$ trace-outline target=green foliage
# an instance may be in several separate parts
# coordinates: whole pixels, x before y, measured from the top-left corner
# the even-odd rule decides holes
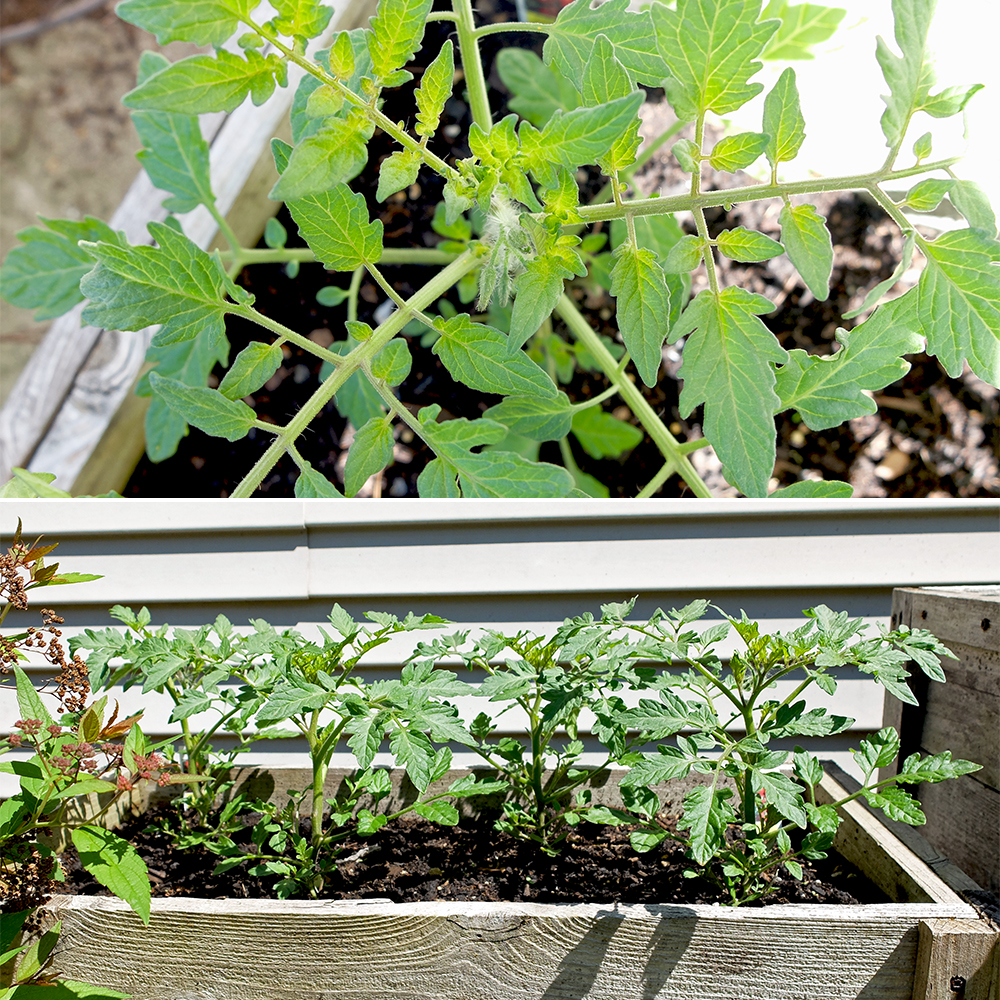
[[[266,257],[295,271],[304,260],[276,220],[267,225],[265,257],[242,247],[220,219],[229,248],[209,255],[182,235],[177,219],[149,225],[153,246],[133,246],[98,220],[49,220],[25,230],[0,272],[0,295],[48,320],[86,300],[84,322],[123,331],[158,326],[137,392],[153,396],[145,422],[148,455],[156,462],[172,455],[190,423],[232,440],[258,426],[241,400],[277,371],[279,343],[290,341],[322,358],[322,386],[284,426],[270,425],[277,443],[232,492],[250,497],[285,452],[299,467],[298,496],[338,494],[302,457],[295,443],[331,399],[356,429],[401,421],[435,453],[417,485],[428,496],[543,497],[605,490],[570,460],[575,412],[560,390],[584,371],[605,379],[662,454],[664,475],[681,475],[697,497],[711,493],[686,456],[695,442],[677,442],[637,389],[667,378],[660,358],[665,340],[683,349],[682,417],[696,416],[732,484],[746,495],[764,496],[775,467],[775,413],[792,406],[818,428],[870,411],[868,397],[906,370],[902,357],[921,337],[951,375],[970,369],[992,385],[1000,382],[1000,256],[995,215],[980,187],[955,175],[953,155],[934,160],[930,132],[906,141],[916,115],[957,116],[980,85],[936,88],[928,36],[935,0],[893,0],[894,46],[880,38],[876,55],[887,84],[882,126],[890,153],[871,173],[784,183],[779,171],[798,156],[807,131],[792,67],[784,67],[764,99],[760,130],[729,134],[706,146],[706,115],[727,116],[764,90],[755,77],[764,60],[806,59],[838,29],[843,9],[782,0],[678,0],[637,10],[626,0],[574,0],[535,30],[545,35],[541,56],[520,47],[501,48],[494,67],[509,95],[509,115],[494,123],[469,0],[452,0],[453,34],[425,59],[411,114],[392,122],[383,111],[385,91],[409,81],[431,11],[431,0],[381,0],[368,27],[330,33],[331,7],[320,0],[279,0],[266,21],[257,0],[124,0],[118,13],[158,38],[214,48],[173,62],[147,52],[135,88],[125,96],[144,147],[140,159],[170,212],[218,211],[198,115],[262,101],[287,84],[290,64],[305,71],[291,102],[291,143],[271,143],[279,177],[269,196],[286,204],[316,263],[355,277],[321,291],[317,301],[328,308],[346,304],[347,324],[334,349],[346,360],[335,366],[328,351],[259,312],[232,277]],[[784,352],[763,320],[771,304],[739,287],[721,287],[717,255],[750,264],[785,253],[817,300],[828,299],[833,257],[832,238],[811,194],[866,189],[904,233],[903,259],[844,321],[879,308],[872,320],[837,335],[841,350],[827,359]],[[378,165],[378,201],[406,189],[444,190],[430,226],[442,242],[384,254],[382,224],[348,185],[365,167],[376,128],[395,145]],[[432,407],[413,414],[390,390],[409,374],[407,336],[418,328],[457,382],[502,397],[482,418],[440,424]],[[705,210],[728,205],[725,191],[704,191],[704,167],[735,173],[763,159],[771,170],[757,197],[780,199],[781,243],[760,232],[731,227],[710,239]],[[694,127],[670,148],[691,181],[690,192],[660,200],[635,198],[629,184],[655,147],[676,135],[678,126],[638,147],[646,88],[661,87],[678,119]],[[434,260],[426,284],[376,329],[356,321],[363,269],[385,290],[393,281],[378,269]],[[465,158],[445,161],[437,132],[452,96],[467,99],[472,115]],[[970,224],[931,241],[918,234],[903,211],[932,212],[946,196]],[[615,300],[613,339],[591,329],[575,304],[602,288]],[[259,324],[261,340],[231,359],[224,327],[227,312]],[[352,481],[386,454],[382,430],[375,451],[367,433],[355,438]],[[912,265],[916,253],[926,261],[916,288],[880,307],[880,300]],[[558,441],[567,470],[538,462],[535,441]],[[799,483],[785,496],[841,495],[843,485]],[[607,181],[588,205],[580,184],[596,168]],[[683,232],[673,212],[690,211],[695,231]],[[229,368],[217,388],[205,388],[215,365]],[[693,273],[703,270],[702,293],[689,303]],[[902,149],[912,149],[915,164],[896,165]],[[601,416],[575,414],[582,427]],[[908,191],[897,204],[887,191]]]

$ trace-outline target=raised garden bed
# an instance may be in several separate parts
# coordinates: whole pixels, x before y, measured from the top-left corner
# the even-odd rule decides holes
[[[894,902],[849,906],[793,903],[738,909],[708,905],[624,904],[610,900],[587,904],[444,902],[394,903],[381,900],[302,901],[154,898],[147,929],[121,900],[102,897],[56,897],[47,908],[63,925],[53,962],[65,975],[133,993],[136,1000],[171,1000],[199,996],[222,1000],[278,1000],[418,997],[436,1000],[630,998],[709,996],[723,1000],[878,997],[882,1000],[928,1000],[949,996],[941,972],[964,977],[966,1000],[988,1000],[999,938],[970,905],[856,801],[845,806],[836,849]],[[266,790],[281,800],[285,789],[308,784],[309,771],[277,772]],[[821,786],[829,801],[846,794],[831,767]],[[615,782],[607,782],[594,798],[615,805]],[[330,771],[326,788],[333,794],[347,773]],[[396,776],[394,800],[405,801],[406,787]],[[441,782],[442,788],[463,772],[451,772]]]

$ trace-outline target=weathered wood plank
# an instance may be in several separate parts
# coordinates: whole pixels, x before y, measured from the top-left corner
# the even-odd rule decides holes
[[[148,929],[118,900],[103,898],[57,899],[51,906],[64,925],[53,961],[63,974],[132,993],[137,1000],[175,1000],[201,988],[214,1000],[604,1000],[804,1000],[875,1000],[911,1000],[920,919],[965,916],[968,908],[915,904],[851,907],[794,905],[732,910],[723,907],[619,904],[441,903],[394,904],[378,901],[314,903],[156,899]]]
[[[1000,949],[1000,933],[994,931],[984,922],[940,918],[920,921],[913,1000],[997,1000],[996,955]]]

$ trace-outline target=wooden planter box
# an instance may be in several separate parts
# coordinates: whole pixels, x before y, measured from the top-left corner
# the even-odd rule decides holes
[[[151,398],[134,396],[134,386],[144,369],[145,356],[156,327],[133,333],[98,329],[81,324],[82,303],[54,322],[26,366],[0,412],[0,483],[9,477],[12,466],[55,475],[54,486],[80,495],[122,490],[145,451],[144,418]],[[202,115],[202,132],[210,147],[211,174],[217,205],[244,245],[253,246],[280,205],[266,198],[277,177],[269,145],[274,135],[290,141],[289,111],[302,71],[293,66],[289,71],[289,83],[258,108],[248,100],[230,114]],[[168,214],[161,204],[167,193],[154,188],[144,171],[139,174],[108,224],[124,231],[132,244],[150,243],[146,223],[164,220]],[[316,49],[328,44],[333,32],[367,26],[377,0],[332,0],[334,15],[324,37],[313,44]],[[221,247],[214,218],[201,207],[181,218],[187,234],[201,248]]]
[[[836,1000],[862,997],[883,1000],[996,1000],[998,936],[959,894],[856,802],[845,806],[837,850],[883,889],[894,902],[872,906],[778,905],[755,909],[700,905],[663,905],[494,903],[153,899],[150,926],[146,929],[122,901],[103,897],[62,897],[48,907],[64,924],[53,962],[63,975],[131,993],[138,1000],[542,1000],[692,1000]],[[296,770],[265,777],[265,791],[284,801],[283,789],[308,786],[308,772]],[[830,767],[821,789],[827,801],[843,797],[844,788]],[[614,804],[616,781],[594,789],[595,800]],[[679,802],[690,784],[676,781],[660,797]],[[346,772],[331,774],[326,793],[333,795]],[[964,994],[948,988],[953,976],[965,978]],[[406,801],[407,782],[396,783],[395,801]],[[442,779],[442,788],[462,772],[453,772]]]
[[[931,683],[918,672],[913,687],[920,704],[911,707],[886,694],[884,724],[896,727],[901,736],[900,760],[915,752],[934,754],[950,748],[955,756],[982,764],[981,771],[935,785],[921,785],[915,790],[928,821],[921,831],[926,840],[994,896],[1000,894],[1000,587],[951,587],[947,588],[897,589],[893,591],[892,624],[927,628],[958,655],[958,660],[943,659],[947,684]]]

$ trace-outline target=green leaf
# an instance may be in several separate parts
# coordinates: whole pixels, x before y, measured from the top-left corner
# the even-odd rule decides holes
[[[10,304],[27,309],[38,309],[34,320],[41,321],[63,315],[86,297],[80,290],[80,281],[93,267],[93,258],[78,245],[78,241],[101,242],[122,246],[126,245],[123,234],[116,232],[99,220],[88,216],[82,221],[40,219],[51,231],[36,227],[23,228],[17,235],[22,244],[11,249],[0,272],[0,294]]]
[[[508,357],[513,358],[524,344],[536,333],[543,322],[552,312],[563,293],[563,280],[585,274],[585,268],[577,254],[570,247],[553,247],[529,261],[524,272],[519,275],[515,282],[516,295],[511,316],[510,333],[507,342]]]
[[[286,36],[296,36],[309,39],[317,37],[323,33],[333,14],[333,9],[317,0],[274,0],[274,6],[279,16],[273,21],[277,31]]]
[[[454,61],[452,40],[447,39],[436,57],[426,69],[422,77],[421,84],[415,94],[418,109],[416,131],[418,135],[428,137],[433,136],[437,129],[445,105],[452,93],[454,78]]]
[[[762,91],[763,85],[748,82],[762,67],[757,61],[764,47],[781,23],[775,20],[758,22],[761,11],[759,0],[678,0],[676,11],[656,3],[651,10],[658,48],[671,73],[664,85],[670,102],[682,120],[692,120],[708,109],[723,115],[735,110]]]
[[[217,258],[209,256],[186,237],[163,224],[152,222],[147,226],[159,247],[121,245],[103,242],[83,244],[87,253],[99,263],[81,280],[81,290],[91,301],[83,313],[84,322],[107,329],[137,331],[154,324],[162,324],[152,343],[157,347],[202,336],[208,341],[224,336],[225,295],[236,288],[228,279]]]
[[[236,400],[249,395],[261,387],[278,370],[283,358],[281,347],[276,344],[270,344],[260,341],[253,341],[239,353],[217,389],[227,399]]]
[[[559,440],[567,435],[572,427],[573,408],[566,393],[559,392],[554,398],[535,395],[525,396],[510,395],[500,403],[486,410],[482,416],[503,424],[512,432],[535,441]]]
[[[795,158],[805,138],[805,125],[801,110],[794,69],[786,68],[765,99],[762,128],[767,135],[765,150],[768,161],[772,167]]]
[[[455,379],[476,390],[504,395],[525,396],[539,396],[555,400],[559,391],[544,370],[521,351],[511,355],[508,350],[508,338],[501,332],[491,327],[472,322],[468,315],[460,314],[438,326],[441,335],[431,348]]]
[[[302,139],[293,149],[278,139],[272,139],[272,152],[281,176],[268,195],[270,199],[287,202],[300,201],[323,194],[333,188],[354,178],[367,163],[367,148],[365,144],[371,133],[371,127],[366,125],[363,120],[350,120],[334,117],[325,120],[319,131]]]
[[[14,672],[17,694],[17,700],[21,719],[33,719],[41,721],[44,726],[53,725],[53,720],[24,670],[16,663],[11,665]]]
[[[290,201],[287,206],[301,234],[319,260],[332,270],[353,271],[363,263],[377,263],[381,257],[383,228],[381,221],[369,219],[364,196],[351,191],[346,184],[338,184],[331,190]]]
[[[704,243],[701,237],[690,234],[684,236],[674,244],[662,265],[665,272],[669,274],[677,274],[689,272],[699,265],[703,255]]]
[[[757,776],[764,790],[767,804],[776,808],[783,816],[802,828],[808,826],[808,819],[802,797],[802,788],[789,777],[779,772],[758,772]]]
[[[787,203],[782,207],[779,217],[782,242],[786,252],[805,283],[817,300],[824,301],[829,297],[829,285],[834,256],[831,235],[822,216],[817,213],[814,206],[806,204],[793,206]]]
[[[188,423],[211,435],[233,441],[243,438],[256,422],[256,416],[253,410],[240,400],[228,399],[218,391],[204,387],[189,387],[174,379],[162,376],[154,370],[150,373],[149,380],[155,394],[161,398]]]
[[[850,484],[841,482],[806,480],[777,490],[769,496],[773,499],[800,498],[850,498],[853,494],[853,490]]]
[[[678,829],[690,830],[690,857],[700,865],[708,864],[725,843],[725,831],[728,824],[736,818],[726,800],[733,794],[730,789],[714,789],[701,785],[688,792],[684,799],[684,812],[677,824]]]
[[[894,786],[883,787],[879,792],[866,790],[864,794],[866,799],[871,805],[881,809],[889,819],[915,826],[925,824],[926,817],[916,799],[904,789]]]
[[[773,365],[785,362],[788,356],[757,316],[774,310],[773,303],[742,288],[728,287],[716,295],[704,290],[689,304],[668,337],[671,342],[686,335],[681,376],[684,380],[680,401],[682,418],[686,418],[700,402],[705,404],[705,433],[723,462],[726,479],[749,496],[765,496],[767,483],[773,471],[776,447],[773,415],[781,402],[773,389],[775,378]]]
[[[584,106],[591,107],[602,105],[631,94],[634,88],[628,73],[615,56],[613,46],[604,34],[597,36],[594,47],[584,69],[581,94]],[[640,121],[636,117],[617,138],[608,153],[597,158],[602,169],[609,176],[633,163],[640,141],[638,130]]]
[[[664,703],[647,699],[640,699],[638,706],[623,713],[618,720],[630,729],[638,730],[642,735],[644,740],[659,740],[672,736],[690,726],[689,714],[684,704],[679,699],[672,697]]]
[[[370,23],[371,30],[367,40],[375,77],[386,78],[410,61],[420,44],[427,16],[432,6],[432,0],[379,0],[377,11]]]
[[[572,430],[587,454],[596,459],[620,457],[640,443],[644,436],[642,430],[605,412],[599,406],[575,410],[572,421]]]
[[[264,232],[264,238],[266,245],[270,248],[284,248],[287,242],[287,230],[277,218],[273,216],[267,220]],[[319,301],[319,294],[317,298]]]
[[[411,185],[416,181],[422,161],[418,153],[411,150],[400,150],[394,152],[381,163],[379,169],[379,181],[376,197],[377,201],[383,201],[391,195]]]
[[[350,32],[342,31],[337,34],[329,51],[329,62],[331,74],[341,80],[347,80],[354,74],[357,62],[355,53],[356,47],[353,42]]]
[[[952,760],[950,750],[920,758],[919,754],[914,754],[907,757],[897,775],[897,780],[902,783],[936,783],[980,770],[981,765],[962,759]]]
[[[460,817],[457,809],[453,804],[442,800],[437,800],[429,802],[419,802],[414,807],[414,811],[422,817],[440,825],[453,826],[457,825]]]
[[[916,239],[916,231],[911,231],[905,236],[900,260],[890,277],[877,284],[866,295],[861,305],[855,309],[843,314],[843,319],[852,319],[869,309],[881,300],[882,296],[892,288],[909,268]]]
[[[393,437],[391,425],[383,418],[374,417],[359,428],[349,450],[345,470],[345,492],[348,497],[353,497],[371,475],[379,472],[391,463],[393,451]]]
[[[633,12],[629,10],[629,0],[608,0],[597,8],[591,8],[590,0],[575,0],[560,11],[554,23],[548,27],[543,56],[546,65],[557,67],[567,79],[580,86],[585,66],[598,35],[604,34],[614,47],[615,56],[636,83],[661,86],[665,71],[647,11]]]
[[[861,741],[859,750],[852,751],[866,775],[869,775],[877,769],[886,767],[894,762],[899,752],[900,744],[900,738],[897,732],[889,726]]]
[[[749,230],[744,227],[738,227],[719,233],[717,244],[719,251],[731,259],[743,262],[756,262],[766,260],[779,255],[785,251],[782,245],[759,232]]]
[[[682,169],[688,173],[699,172],[702,159],[700,148],[691,140],[687,139],[680,139],[671,148],[671,152],[678,161]]]
[[[116,14],[124,20],[156,35],[160,45],[173,41],[185,41],[200,45],[223,45],[239,28],[238,12],[248,15],[261,0],[186,0],[181,5],[174,0],[125,0],[116,6]]]
[[[925,132],[914,142],[913,151],[915,157],[918,162],[928,158],[932,152],[933,137],[931,132]]]
[[[787,0],[772,0],[765,6],[761,19],[780,18],[781,26],[764,49],[761,58],[773,60],[802,60],[815,58],[809,47],[819,44],[831,37],[846,14],[846,10],[808,3],[789,6]]]
[[[580,106],[580,95],[576,88],[565,79],[556,67],[545,66],[542,61],[535,53],[525,49],[511,47],[500,50],[494,65],[502,81],[514,96],[508,102],[508,108],[538,127],[543,126],[556,110],[568,111]]]
[[[0,498],[22,498],[49,497],[68,498],[72,495],[68,492],[52,488],[49,484],[56,479],[55,474],[45,473],[32,473],[22,468],[15,467],[10,470],[13,478],[0,487]]]
[[[214,205],[209,166],[209,148],[202,135],[197,116],[159,111],[133,111],[132,119],[144,148],[136,155],[155,187],[174,195],[163,202],[163,207],[172,212],[181,213],[191,211],[200,204]],[[158,53],[144,52],[140,60],[138,82],[142,82],[169,65],[168,60]]]
[[[865,391],[878,391],[905,375],[911,365],[901,356],[921,350],[921,339],[908,326],[895,322],[889,310],[880,307],[871,318],[850,332],[838,328],[835,336],[842,350],[825,358],[796,349],[789,352],[787,363],[778,370],[776,389],[781,401],[778,410],[796,409],[811,430],[822,430],[837,426],[852,418],[877,412],[877,405]]]
[[[695,763],[676,747],[660,746],[656,754],[642,754],[640,760],[632,764],[629,771],[621,780],[622,787],[634,787],[649,786],[687,776]]]
[[[148,926],[150,913],[150,885],[146,866],[134,847],[111,831],[95,826],[89,825],[70,829],[70,833],[82,866],[99,882],[126,902],[140,918]]]
[[[421,794],[425,792],[432,778],[435,755],[429,739],[424,733],[416,729],[394,728],[390,734],[390,745],[397,765],[405,768],[410,779]]]
[[[614,251],[615,264],[613,268],[611,294],[617,299],[617,317],[620,331],[625,344],[640,376],[647,386],[654,386],[657,382],[662,359],[662,345],[668,331],[671,312],[670,294],[663,271],[651,250],[641,249],[630,243],[624,243]]]
[[[522,122],[518,131],[526,169],[539,175],[539,169],[545,164],[560,164],[573,171],[581,165],[595,163],[610,152],[618,140],[637,120],[637,113],[645,94],[639,90],[596,107],[581,107],[568,112],[556,110],[540,132],[526,122]],[[545,181],[544,172],[538,179]]]
[[[406,342],[400,339],[392,339],[375,357],[371,363],[371,372],[374,378],[382,380],[389,386],[395,386],[404,381],[409,374],[412,366],[412,357]]]
[[[951,180],[943,180],[929,178],[919,182],[909,190],[901,207],[908,208],[918,212],[931,212],[937,208],[943,198],[949,193],[955,182]]]
[[[301,498],[339,498],[343,496],[323,474],[305,462],[300,468],[299,475],[294,484],[294,496]]]
[[[757,160],[768,144],[769,136],[760,133],[746,132],[722,138],[713,148],[709,160],[710,165],[715,169],[732,172],[745,168]]]
[[[981,85],[965,88],[951,88],[932,96],[930,90],[936,80],[927,45],[927,36],[937,0],[893,0],[894,32],[896,42],[902,55],[897,57],[882,38],[878,36],[876,55],[891,93],[882,97],[887,105],[880,122],[889,148],[894,150],[902,141],[910,120],[917,111],[923,110],[935,117],[945,117],[958,113]]]
[[[955,180],[950,197],[952,203],[966,219],[971,227],[985,231],[990,238],[996,239],[998,233],[995,215],[984,190],[973,182],[962,180]]]
[[[321,288],[316,294],[316,300],[319,304],[329,308],[335,307],[340,305],[349,298],[349,292],[338,286],[331,285]]]
[[[992,385],[1000,384],[1000,267],[1000,245],[980,230],[966,229],[945,233],[932,242],[920,241],[927,260],[916,287],[889,305],[900,323],[911,324],[914,330],[927,338],[927,352],[936,355],[950,376],[956,378],[961,374],[965,360],[977,376]]]
[[[213,112],[233,112],[249,95],[258,107],[274,93],[276,78],[283,83],[286,70],[277,54],[262,55],[254,50],[248,50],[241,56],[220,48],[216,55],[195,55],[166,66],[124,96],[121,101],[127,108],[148,111],[160,111],[191,115]]]

